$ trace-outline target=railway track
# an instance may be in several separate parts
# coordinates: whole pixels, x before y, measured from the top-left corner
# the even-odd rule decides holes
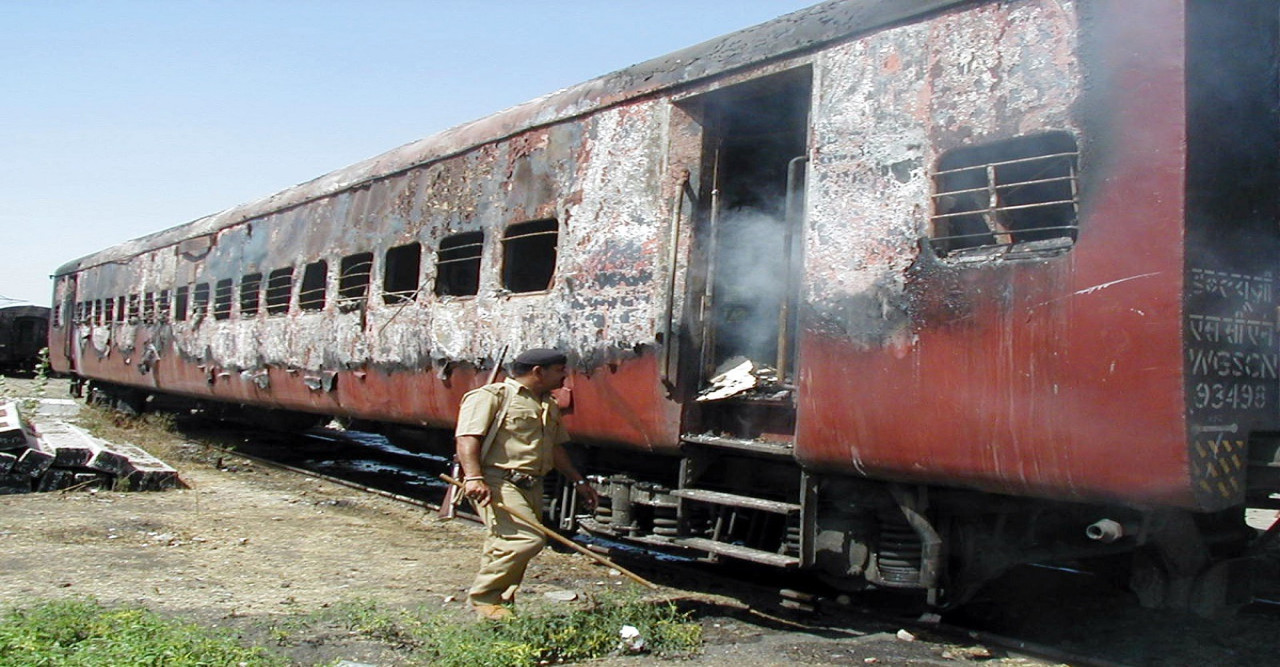
[[[1238,630],[1267,643],[1280,632],[1280,604],[1264,599],[1246,609],[1237,629],[1218,621],[1179,618],[1151,621],[1158,614],[1139,608],[1123,593],[1108,588],[1086,573],[1063,571],[1022,572],[1012,588],[998,589],[967,612],[939,617],[921,616],[919,607],[903,606],[899,596],[877,601],[878,594],[836,595],[811,578],[736,563],[713,566],[680,558],[656,558],[630,546],[586,538],[581,542],[678,590],[734,599],[738,602],[717,603],[717,613],[729,613],[745,621],[803,635],[818,634],[852,646],[870,634],[907,635],[925,645],[972,647],[973,655],[1023,657],[1055,664],[1088,665],[1157,664],[1188,664],[1182,661],[1154,662],[1137,647],[1160,647],[1169,634],[1184,639],[1202,632],[1211,637]],[[449,464],[444,457],[407,449],[376,435],[321,429],[298,434],[238,432],[245,444],[222,450],[224,457],[242,457],[260,465],[318,478],[428,510],[437,510],[446,486],[436,478]],[[1205,664],[1256,664],[1239,658],[1239,647],[1225,646],[1226,656],[1210,657]],[[1076,629],[1072,632],[1046,631],[1053,626]],[[474,516],[460,511],[460,518],[475,520]],[[1195,629],[1196,622],[1212,627]],[[1010,622],[1020,616],[1027,623]]]

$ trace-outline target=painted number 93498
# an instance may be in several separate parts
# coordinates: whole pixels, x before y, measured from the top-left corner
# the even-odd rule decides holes
[[[1265,407],[1267,402],[1267,388],[1264,384],[1241,383],[1212,383],[1202,382],[1196,384],[1193,391],[1193,404],[1195,409],[1229,409],[1236,410],[1259,409]]]

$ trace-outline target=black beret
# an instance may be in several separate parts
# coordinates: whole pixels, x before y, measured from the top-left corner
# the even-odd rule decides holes
[[[567,358],[565,354],[555,349],[541,348],[534,348],[525,351],[515,358],[514,363],[530,367],[537,366],[549,366],[567,363]]]

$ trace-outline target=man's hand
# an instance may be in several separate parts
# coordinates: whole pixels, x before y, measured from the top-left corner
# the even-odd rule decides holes
[[[469,480],[464,482],[463,487],[463,493],[468,499],[472,500],[482,507],[487,507],[491,501],[491,491],[486,482],[482,480]]]
[[[594,489],[590,483],[575,485],[575,490],[581,499],[583,504],[587,510],[594,510],[599,503],[599,493]]]

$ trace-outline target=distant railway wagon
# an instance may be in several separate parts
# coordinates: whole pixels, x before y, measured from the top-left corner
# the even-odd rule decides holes
[[[1280,431],[1276,275],[1280,186],[1276,0],[846,0],[823,4],[599,78],[389,152],[257,201],[106,249],[57,269],[50,343],[56,369],[92,383],[96,393],[137,405],[148,394],[275,411],[449,428],[463,392],[479,384],[502,350],[554,345],[570,353],[572,376],[559,397],[579,453],[609,502],[584,515],[557,481],[548,482],[549,521],[663,549],[817,571],[837,586],[922,589],[936,605],[954,604],[1015,563],[1130,555],[1134,586],[1144,603],[1209,611],[1240,601],[1256,533],[1244,524],[1244,507],[1271,504]]]
[[[47,346],[50,308],[44,306],[28,305],[12,305],[0,308],[0,373],[27,372],[34,372],[40,362],[40,351]]]

